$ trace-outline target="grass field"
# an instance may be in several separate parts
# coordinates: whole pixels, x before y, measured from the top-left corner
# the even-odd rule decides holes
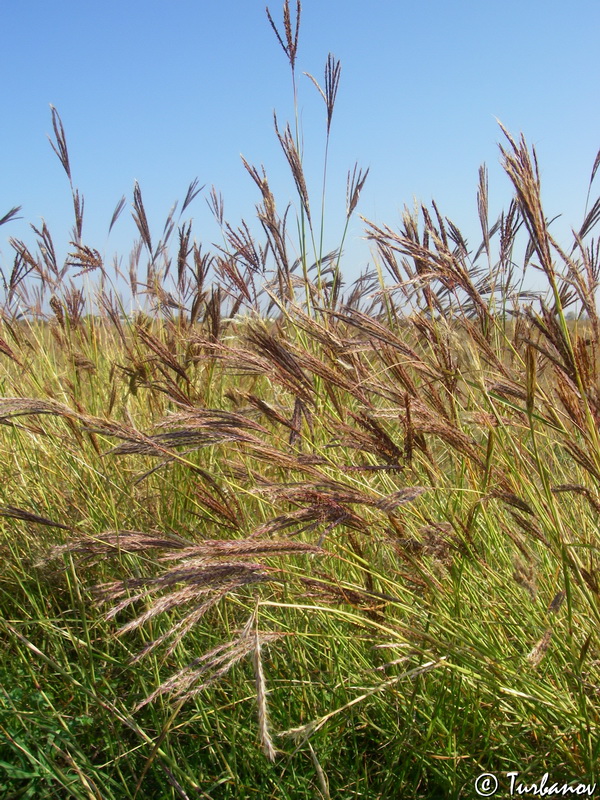
[[[81,238],[83,203],[73,184],[75,223],[67,263],[57,263],[50,231],[36,228],[37,250],[13,239],[14,263],[5,269],[0,322],[0,795],[4,798],[473,798],[478,774],[516,772],[529,785],[547,773],[560,784],[598,780],[600,663],[599,515],[600,511],[598,244],[591,235],[600,211],[596,201],[570,243],[556,243],[543,211],[535,153],[507,133],[501,159],[514,187],[514,201],[497,222],[487,220],[487,173],[482,169],[477,192],[483,243],[473,249],[437,207],[407,210],[398,231],[364,222],[373,246],[375,269],[346,286],[342,252],[323,253],[323,233],[304,183],[297,124],[277,131],[298,191],[297,236],[290,238],[291,215],[278,209],[265,174],[246,164],[262,198],[254,222],[230,227],[214,189],[209,200],[223,231],[223,249],[206,253],[181,217],[199,190],[192,182],[179,216],[168,219],[160,242],[151,235],[137,185],[132,209],[139,231],[126,274],[111,270]],[[283,28],[272,22],[289,61],[295,91],[297,27],[286,2]],[[329,130],[339,78],[339,64],[330,56],[323,90]],[[355,213],[366,174],[356,167],[348,176],[347,220]],[[55,149],[71,181],[67,141],[54,108]],[[535,269],[544,286],[536,295],[521,288],[524,269]],[[123,312],[133,295],[139,311]]]

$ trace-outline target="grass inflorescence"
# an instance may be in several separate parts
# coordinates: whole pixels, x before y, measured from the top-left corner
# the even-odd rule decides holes
[[[364,221],[376,267],[345,287],[341,267],[347,224],[336,251],[324,253],[324,212],[319,223],[303,170],[296,78],[300,7],[285,1],[282,28],[268,15],[292,71],[295,121],[275,129],[298,191],[296,250],[289,232],[291,208],[279,212],[265,171],[243,162],[261,194],[255,223],[228,224],[216,189],[207,198],[224,235],[222,247],[206,252],[181,216],[202,189],[192,181],[178,219],[170,213],[159,240],[150,232],[140,187],[134,187],[133,214],[139,233],[125,273],[83,242],[83,199],[74,185],[65,132],[53,107],[54,147],[71,184],[75,216],[69,255],[60,265],[49,229],[36,227],[37,250],[13,238],[14,264],[5,271],[0,323],[0,638],[0,794],[7,797],[133,798],[138,797],[467,797],[479,773],[516,771],[531,784],[545,772],[592,783],[597,778],[600,675],[598,537],[600,507],[598,245],[591,235],[600,211],[596,201],[568,245],[557,243],[544,213],[535,151],[505,131],[501,159],[514,188],[514,200],[496,222],[489,222],[487,172],[482,167],[477,195],[482,241],[475,249],[437,206],[406,209],[399,230]],[[327,140],[320,203],[325,206],[326,164],[341,65],[329,55],[323,87],[310,75],[325,103]],[[346,224],[355,213],[367,174],[356,167],[348,175]],[[523,289],[525,270],[535,269],[544,286],[535,292]],[[111,228],[126,205],[116,207]]]

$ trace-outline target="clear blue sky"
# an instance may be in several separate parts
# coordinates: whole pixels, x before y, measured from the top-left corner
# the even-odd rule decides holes
[[[27,223],[46,219],[60,254],[65,254],[73,221],[68,181],[45,136],[51,133],[50,102],[59,110],[66,130],[74,182],[86,198],[83,242],[103,253],[108,264],[116,252],[126,257],[136,234],[129,212],[134,179],[140,183],[154,239],[159,239],[167,213],[176,199],[182,201],[189,183],[196,175],[207,188],[184,214],[194,219],[195,236],[208,246],[221,236],[203,200],[212,185],[224,194],[226,218],[236,226],[242,217],[251,218],[259,196],[239,157],[266,168],[281,209],[295,197],[286,162],[273,133],[272,114],[275,109],[282,123],[293,115],[289,68],[265,16],[265,0],[55,0],[2,3],[0,40],[2,115],[0,134],[0,217],[14,205],[22,205],[23,219],[0,227],[0,261],[5,271],[14,257],[6,238],[13,236],[34,242]],[[342,78],[332,125],[326,246],[336,246],[343,222],[346,174],[356,161],[371,171],[357,211],[376,222],[397,226],[403,204],[432,199],[474,242],[478,231],[476,201],[478,166],[485,161],[490,169],[490,204],[493,217],[507,204],[511,189],[498,164],[499,118],[514,135],[522,131],[538,151],[547,216],[562,214],[563,231],[581,223],[590,172],[600,145],[600,61],[598,51],[600,4],[595,0],[430,0],[419,2],[339,0],[304,0],[298,58],[300,98],[309,189],[318,211],[325,127],[325,106],[303,71],[311,72],[321,83],[328,51],[342,60]],[[357,217],[347,246],[346,275],[351,279],[371,258]],[[107,239],[108,226],[115,205],[124,193],[129,206]],[[281,20],[281,0],[268,2],[276,22]]]

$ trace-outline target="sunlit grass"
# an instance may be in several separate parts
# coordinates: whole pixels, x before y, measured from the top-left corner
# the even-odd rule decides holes
[[[477,774],[515,770],[532,781],[544,774],[592,783],[597,777],[599,664],[598,514],[600,473],[597,316],[598,248],[590,237],[600,206],[593,204],[572,244],[558,246],[543,215],[536,161],[524,141],[508,137],[502,160],[515,189],[515,200],[495,224],[487,220],[487,176],[482,169],[478,194],[483,246],[474,252],[437,208],[406,211],[399,231],[366,223],[377,266],[347,288],[342,284],[342,251],[323,254],[323,230],[303,179],[299,121],[279,137],[298,189],[298,257],[292,257],[288,214],[279,214],[265,174],[246,165],[262,196],[256,213],[262,241],[248,224],[228,227],[214,189],[210,201],[227,246],[208,255],[173,211],[159,241],[149,231],[138,186],[133,201],[139,233],[127,271],[111,272],[81,238],[83,205],[72,183],[65,133],[54,108],[55,149],[72,184],[76,217],[70,261],[56,265],[48,229],[37,231],[38,253],[14,240],[15,264],[4,272],[5,294],[0,320],[0,795],[8,797],[130,798],[139,797],[456,797],[470,795]],[[286,2],[280,40],[292,71],[296,104],[296,23]],[[325,75],[327,150],[340,66],[329,58]],[[535,265],[548,287],[535,297],[522,290],[522,272]],[[354,214],[366,175],[355,169],[348,182],[347,220]],[[125,286],[141,307],[130,316],[119,293]],[[182,206],[183,213],[199,189],[194,181]]]

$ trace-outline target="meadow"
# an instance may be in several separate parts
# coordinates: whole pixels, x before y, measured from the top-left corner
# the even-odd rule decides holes
[[[207,198],[223,233],[223,247],[206,250],[182,217],[201,189],[195,180],[157,238],[149,228],[139,186],[134,189],[133,214],[139,233],[125,270],[108,264],[82,238],[83,201],[73,183],[65,130],[53,108],[54,149],[72,186],[75,219],[67,260],[60,264],[46,225],[34,227],[35,248],[13,238],[14,263],[2,266],[3,292],[0,320],[0,795],[4,798],[472,798],[478,774],[517,772],[527,784],[547,773],[562,784],[598,780],[600,683],[598,537],[600,467],[599,320],[596,309],[600,251],[592,233],[600,215],[600,200],[592,203],[571,242],[558,243],[543,210],[537,160],[524,139],[505,132],[500,157],[515,190],[512,202],[498,220],[488,220],[487,173],[482,166],[477,194],[482,243],[473,248],[437,206],[407,209],[397,230],[364,222],[375,266],[348,285],[343,274],[344,230],[336,251],[323,253],[323,225],[304,181],[298,119],[276,131],[297,189],[296,206],[278,206],[265,172],[245,164],[260,196],[254,221],[233,226],[223,218],[223,201],[214,189]],[[269,19],[288,60],[296,98],[298,19],[286,0],[282,26]],[[327,117],[327,145],[340,75],[340,64],[330,55],[321,92]],[[367,173],[356,167],[348,173],[346,220],[355,215]],[[535,270],[541,290],[524,290],[524,270]],[[116,207],[111,228],[125,208],[125,199]],[[589,199],[600,159],[592,167]],[[9,227],[15,207],[0,222]]]

